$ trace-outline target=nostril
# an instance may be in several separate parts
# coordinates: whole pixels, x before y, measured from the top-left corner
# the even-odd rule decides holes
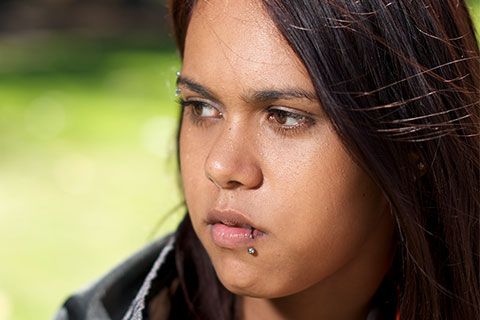
[[[241,186],[242,184],[240,182],[234,181],[229,181],[226,186],[226,189],[233,189]]]
[[[210,180],[213,184],[219,188],[226,189],[233,189],[241,186],[243,184],[239,182],[234,180],[227,181],[223,183],[221,182],[216,181],[215,179],[208,175],[207,176],[208,180]]]

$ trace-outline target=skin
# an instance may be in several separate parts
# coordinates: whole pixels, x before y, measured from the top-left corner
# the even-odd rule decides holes
[[[266,14],[260,3],[242,0],[232,1],[210,0],[199,2],[195,7],[188,30],[179,86],[185,105],[180,140],[180,162],[185,195],[194,229],[209,255],[220,280],[227,289],[241,297],[244,319],[366,319],[371,299],[391,264],[394,227],[384,195],[368,176],[349,156],[322,110],[307,72]],[[234,210],[248,219],[266,234],[255,242],[256,256],[249,255],[246,248],[221,248],[213,242],[207,220],[208,211],[213,210]]]

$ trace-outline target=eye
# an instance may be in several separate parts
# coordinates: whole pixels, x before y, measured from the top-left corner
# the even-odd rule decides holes
[[[221,112],[220,112],[214,107],[204,102],[200,101],[194,101],[196,102],[191,102],[192,110],[192,111],[195,115],[199,117],[210,118],[214,118],[219,117],[221,116]]]
[[[206,102],[198,100],[183,100],[180,102],[183,108],[190,107],[193,115],[194,116],[198,118],[218,118],[222,117],[222,112],[221,112],[214,106]]]
[[[294,127],[298,126],[307,121],[306,117],[301,115],[286,111],[277,109],[272,109],[270,110],[270,114],[269,116],[270,120],[276,121],[279,124],[285,126],[290,126]]]
[[[277,108],[269,108],[267,111],[267,119],[270,125],[274,131],[282,136],[289,137],[302,133],[306,131],[313,126],[317,122],[311,116],[303,115],[296,112],[289,111]]]

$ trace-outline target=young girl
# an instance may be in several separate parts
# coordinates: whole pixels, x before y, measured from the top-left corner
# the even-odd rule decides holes
[[[463,319],[480,319],[480,235],[480,64],[479,51],[465,3],[459,0],[382,1],[378,0],[249,0],[173,0],[170,4],[174,30],[183,65],[177,83],[182,113],[179,132],[179,160],[188,213],[176,233],[160,240],[138,253],[98,282],[67,300],[56,319]]]

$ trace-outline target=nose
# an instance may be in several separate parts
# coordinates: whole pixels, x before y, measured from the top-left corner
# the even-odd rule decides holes
[[[263,179],[263,175],[258,154],[255,150],[255,144],[249,137],[247,132],[241,128],[235,128],[229,127],[218,135],[216,140],[211,147],[210,151],[205,162],[205,171],[207,178],[213,182],[218,188],[225,189],[256,189],[261,186]]]

